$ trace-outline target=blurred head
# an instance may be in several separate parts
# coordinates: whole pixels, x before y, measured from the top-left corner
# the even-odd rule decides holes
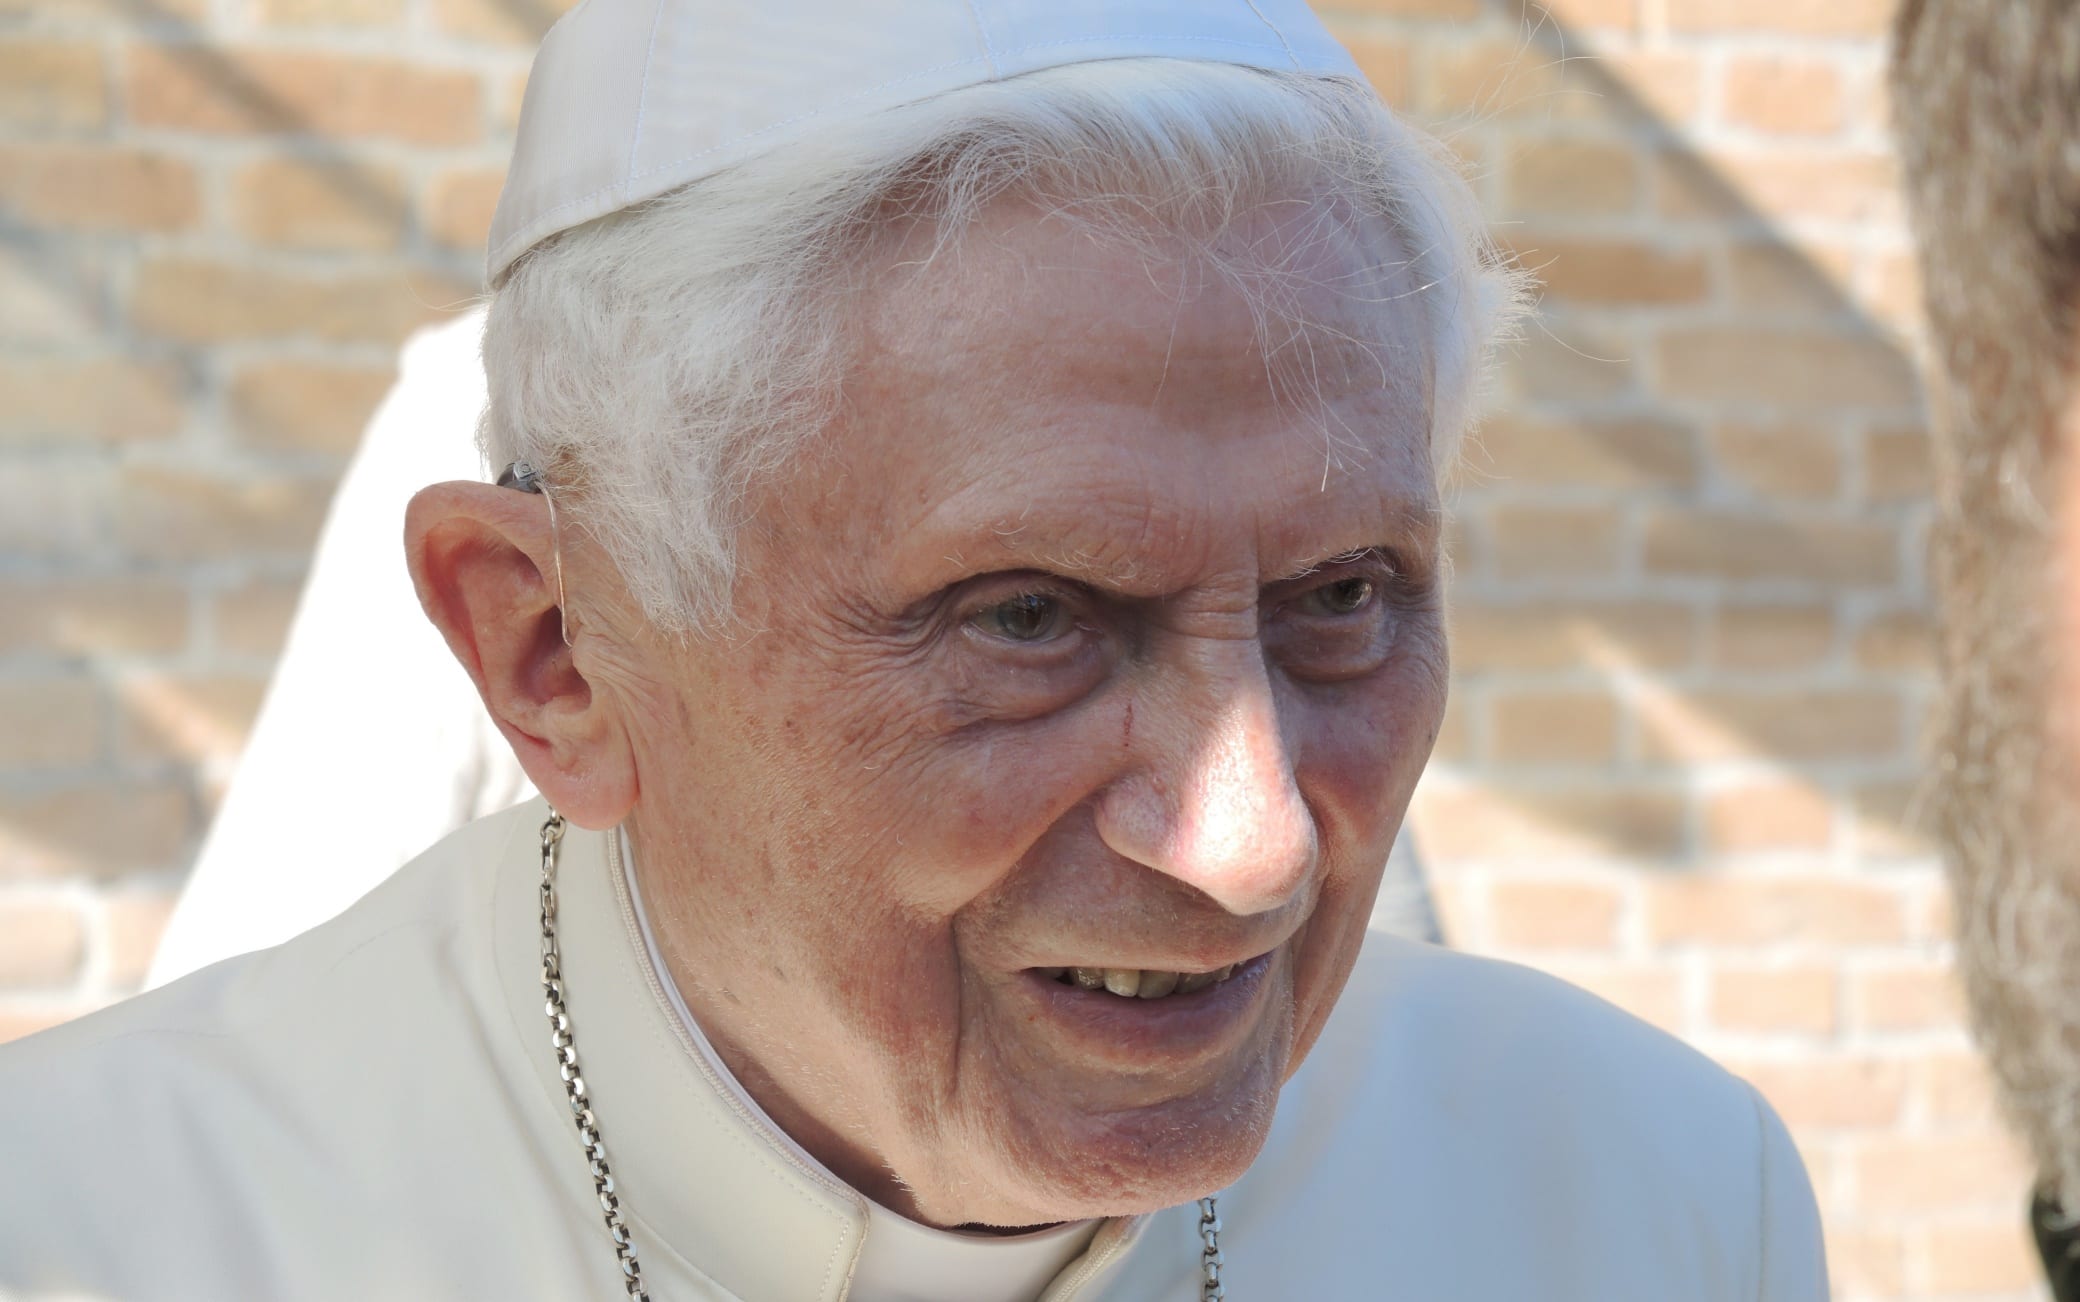
[[[2064,1190],[2069,1208],[2080,1193],[2080,726],[2080,463],[2073,442],[2080,429],[2075,323],[2080,320],[2080,7],[2067,0],[2007,0],[1992,4],[1908,1],[1900,14],[1892,78],[1895,115],[1919,243],[1935,362],[1931,388],[1938,412],[1941,483],[1934,554],[1941,607],[1941,657],[1945,680],[1934,816],[1949,858],[1958,910],[1960,960],[1975,1020],[2011,1112],[2031,1140],[2047,1183]]]
[[[791,1135],[863,1192],[932,1224],[1018,1225],[1148,1210],[1210,1192],[1238,1176],[1262,1145],[1278,1090],[1312,1045],[1355,959],[1388,848],[1442,717],[1446,676],[1437,473],[1465,423],[1486,349],[1514,300],[1460,182],[1358,84],[1183,62],[1118,60],[996,82],[856,123],[552,239],[516,264],[492,303],[486,343],[489,460],[543,466],[556,503],[478,485],[438,485],[415,500],[408,539],[420,591],[538,786],[581,826],[626,824],[671,976],[733,1072]]]

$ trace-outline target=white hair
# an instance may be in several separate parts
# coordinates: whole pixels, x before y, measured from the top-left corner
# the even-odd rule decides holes
[[[1134,228],[1182,229],[1211,236],[1260,203],[1303,196],[1323,202],[1321,213],[1383,219],[1401,247],[1428,328],[1433,466],[1448,465],[1471,418],[1492,349],[1522,307],[1521,281],[1499,260],[1472,195],[1441,145],[1397,120],[1361,82],[1181,60],[1135,59],[1075,64],[969,88],[850,122],[637,206],[551,237],[521,258],[493,293],[483,346],[490,398],[479,435],[489,465],[525,459],[544,470],[565,514],[605,547],[654,624],[681,633],[714,625],[728,612],[735,532],[748,487],[827,421],[848,360],[845,304],[861,253],[894,216],[934,218],[943,244],[995,198],[1014,192],[1131,238]]]

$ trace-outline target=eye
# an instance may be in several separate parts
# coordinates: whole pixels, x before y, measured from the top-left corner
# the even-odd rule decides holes
[[[1335,617],[1359,613],[1374,601],[1377,589],[1373,579],[1361,576],[1349,576],[1322,585],[1309,591],[1300,597],[1296,604],[1304,614]]]
[[[1073,629],[1073,620],[1067,603],[1055,595],[1044,592],[1025,592],[988,606],[970,616],[969,622],[984,633],[1013,642],[1036,643],[1050,641]]]

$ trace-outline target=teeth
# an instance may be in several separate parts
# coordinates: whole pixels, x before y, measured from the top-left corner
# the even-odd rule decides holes
[[[1239,965],[1230,964],[1214,971],[1184,974],[1171,971],[1091,967],[1045,968],[1037,970],[1047,977],[1091,991],[1104,990],[1116,996],[1128,998],[1155,999],[1169,995],[1194,993],[1229,979]]]

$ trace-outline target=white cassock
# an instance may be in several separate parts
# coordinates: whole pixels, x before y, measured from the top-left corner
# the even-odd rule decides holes
[[[553,1302],[621,1297],[618,1271],[550,1046],[539,975],[539,800],[473,823],[428,851],[342,915],[282,946],[227,961],[112,1009],[0,1048],[0,1295],[136,1299],[490,1299]],[[1827,1296],[1819,1223],[1801,1162],[1779,1121],[1752,1089],[1682,1044],[1586,994],[1533,971],[1374,933],[1316,1049],[1285,1089],[1262,1157],[1220,1200],[1228,1295],[1240,1302],[1375,1298],[1488,1302],[1807,1302]],[[773,1302],[1058,1299],[1117,1302],[1195,1299],[1200,1247],[1194,1205],[1001,1242],[904,1225],[836,1179],[772,1126],[705,1050],[652,954],[617,836],[572,829],[562,844],[559,925],[568,1008],[589,1091],[653,1300]],[[355,842],[382,811],[345,809],[276,847],[285,867],[319,840]]]

